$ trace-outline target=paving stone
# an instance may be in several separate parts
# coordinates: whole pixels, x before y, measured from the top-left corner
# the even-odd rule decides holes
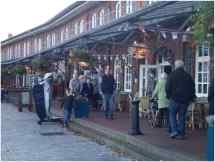
[[[39,161],[72,161],[97,160],[101,161],[110,160],[116,161],[114,160],[130,160],[129,158],[120,156],[104,145],[100,145],[94,142],[87,138],[76,135],[72,132],[62,129],[61,125],[47,123],[41,126],[37,125],[38,117],[34,113],[26,111],[22,112],[17,112],[17,108],[11,104],[2,103],[2,115],[1,113],[2,121],[2,129],[1,133],[2,137],[2,141],[1,150],[2,160],[7,161]],[[61,132],[65,133],[62,135],[41,135],[41,132],[46,133]]]

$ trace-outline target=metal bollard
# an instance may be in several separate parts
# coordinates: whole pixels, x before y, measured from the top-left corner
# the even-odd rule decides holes
[[[139,117],[139,104],[140,100],[136,99],[135,99],[130,103],[132,103],[131,116],[131,129],[129,133],[129,134],[134,135],[140,135],[144,134],[140,131],[140,126],[139,122],[140,124]]]

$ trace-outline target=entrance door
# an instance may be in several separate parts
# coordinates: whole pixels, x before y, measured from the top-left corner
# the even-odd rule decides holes
[[[156,65],[140,65],[140,76],[139,85],[140,83],[139,88],[140,86],[139,93],[140,97],[143,96],[145,96],[151,94],[154,88],[156,81],[158,77],[158,69]]]

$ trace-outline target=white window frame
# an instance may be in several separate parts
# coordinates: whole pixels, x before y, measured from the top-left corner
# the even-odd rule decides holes
[[[40,37],[38,40],[38,51],[40,52],[42,49],[42,39]]]
[[[133,4],[132,0],[127,0],[126,3],[126,14],[129,14],[133,12]]]
[[[27,41],[27,55],[30,55],[30,41]]]
[[[12,48],[10,52],[11,53],[11,59],[18,58],[18,45],[16,44],[12,47],[10,48]],[[13,52],[13,48],[14,48],[14,52]],[[13,53],[15,54],[12,55],[12,53]]]
[[[210,48],[208,43],[206,41],[205,43],[197,47],[196,54],[196,61],[195,78],[196,92],[196,96],[199,97],[208,97],[209,81],[210,80],[209,75],[210,69],[209,71],[210,61]],[[208,52],[207,51],[207,56],[199,56],[199,51],[200,53],[199,49],[201,46],[202,54],[204,54],[204,50],[205,48]],[[202,65],[202,71],[199,71],[199,63],[203,64]],[[207,88],[206,93],[202,92],[204,91],[204,85],[207,85]],[[198,88],[200,84],[201,88],[202,91],[200,93],[198,89]],[[204,63],[207,63],[207,66],[204,72]],[[201,77],[201,81],[199,81],[199,74]],[[206,76],[206,81],[204,81],[204,76]]]
[[[12,55],[14,59],[16,58],[20,58],[20,44],[16,44],[18,45],[15,47],[18,47],[14,49],[13,55]],[[17,55],[14,53],[17,52]]]
[[[10,47],[8,47],[7,52],[7,60],[11,59],[10,58]]]
[[[49,33],[47,36],[47,48],[51,48],[51,35]]]
[[[12,59],[12,47],[10,45],[9,50],[9,60]]]
[[[116,87],[119,91],[120,87],[120,77],[121,63],[121,59],[120,61],[119,57],[116,57],[114,61],[114,76],[116,83]]]
[[[158,0],[147,0],[147,2],[146,0],[144,4],[145,6],[146,7],[151,6],[151,5],[157,1]]]
[[[38,47],[37,38],[35,38],[34,41],[34,53],[37,53],[38,51]]]
[[[64,41],[64,37],[65,39],[64,34],[64,28],[62,28],[60,32],[60,42],[63,43]]]
[[[104,25],[105,21],[105,13],[104,9],[101,9],[99,13],[99,23],[100,27],[102,25]]]
[[[121,1],[117,1],[116,3],[115,10],[116,14],[115,15],[116,19],[120,18],[122,15],[122,5]]]
[[[69,27],[70,26],[66,25],[65,30],[65,39],[68,40],[69,38]]]
[[[126,58],[126,64],[124,70],[124,91],[127,92],[131,92],[132,90],[132,55],[130,54],[128,54]]]
[[[52,45],[55,46],[56,44],[56,36],[54,31],[51,35],[52,39]]]
[[[74,25],[74,34],[77,35],[79,34],[79,23],[77,21]]]
[[[84,31],[84,22],[83,18],[80,22],[80,33],[83,33]]]
[[[92,16],[92,29],[95,28],[96,28],[97,24],[97,16],[95,12]]]
[[[25,54],[27,54],[27,50],[26,46],[27,48],[27,43],[25,41],[23,44],[23,57],[24,57],[28,56]]]

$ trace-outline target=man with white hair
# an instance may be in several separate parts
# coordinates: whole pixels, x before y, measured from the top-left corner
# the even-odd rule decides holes
[[[175,69],[169,76],[166,85],[166,94],[168,99],[170,99],[169,110],[169,119],[171,130],[170,137],[172,138],[176,138],[184,139],[185,133],[185,128],[186,114],[188,106],[195,98],[195,84],[192,78],[184,69],[184,65],[183,61],[179,60],[175,60]],[[178,113],[178,123],[176,117]]]
[[[78,75],[76,72],[73,74],[73,78],[70,80],[69,85],[70,92],[76,94],[74,95],[78,95],[80,91],[80,81],[78,77]]]

